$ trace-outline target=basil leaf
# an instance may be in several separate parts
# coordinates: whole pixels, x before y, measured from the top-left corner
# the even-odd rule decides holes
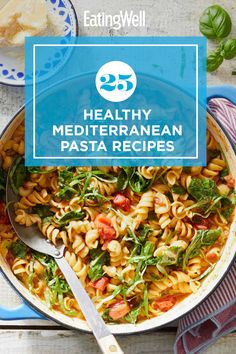
[[[204,10],[204,11],[200,18],[199,23],[199,28],[201,33],[206,37],[210,39],[214,39],[223,38],[227,37],[231,31],[232,25],[231,19],[229,15],[221,6],[217,5],[213,5]]]
[[[218,67],[222,64],[223,60],[223,56],[220,54],[218,50],[209,53],[207,57],[207,70],[208,72],[212,72],[218,69]]]
[[[182,195],[186,193],[186,192],[185,188],[181,186],[176,184],[176,185],[173,186],[171,190],[173,191],[171,192],[177,194]]]
[[[14,256],[21,259],[25,259],[25,256],[26,258],[28,247],[20,240],[18,240],[11,244],[9,248]]]
[[[9,172],[9,178],[12,190],[16,194],[20,193],[18,191],[21,186],[22,188],[22,186],[24,182],[27,178],[27,170],[24,164],[24,160],[22,157],[18,157],[14,162]]]
[[[229,60],[234,59],[232,58],[236,57],[236,39],[228,39],[223,43],[222,44],[222,51],[224,59]]]

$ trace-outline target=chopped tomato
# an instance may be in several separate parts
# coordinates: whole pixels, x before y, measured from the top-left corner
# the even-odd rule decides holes
[[[217,253],[215,249],[212,249],[208,251],[206,255],[206,259],[210,262],[213,263],[217,262],[217,261],[219,258],[219,253]]]
[[[200,230],[205,230],[209,229],[210,225],[210,223],[208,219],[207,218],[203,218],[199,216],[195,221],[194,219],[193,225],[195,229]]]
[[[90,281],[88,285],[103,292],[106,288],[109,283],[109,279],[106,277],[101,277],[101,278],[95,281]]]
[[[98,214],[94,222],[96,227],[97,227],[99,234],[105,242],[106,241],[110,241],[116,238],[116,232],[113,226],[111,221],[107,216],[103,214]]]
[[[194,228],[197,230],[208,230],[208,227],[204,225],[197,224],[193,224]]]
[[[182,220],[183,222],[188,223],[190,222],[190,220],[186,215]]]
[[[3,202],[0,202],[0,224],[5,224],[5,225],[10,223],[9,220],[8,216],[6,212],[5,205]]]
[[[4,215],[5,213],[5,204],[4,203],[0,201],[0,215]]]
[[[225,181],[227,182],[227,186],[230,188],[234,188],[235,184],[235,179],[230,175],[228,175],[224,177]]]
[[[158,205],[163,206],[165,205],[165,203],[161,201],[161,199],[157,197],[154,198],[154,203]]]
[[[159,299],[154,302],[154,309],[158,309],[163,312],[166,312],[173,307],[176,303],[176,297],[172,295],[168,295]]]
[[[218,186],[219,182],[220,184],[220,176],[218,175],[216,176],[215,176],[212,178]]]
[[[124,210],[124,211],[128,211],[130,210],[130,206],[131,202],[130,202],[129,198],[127,198],[124,194],[120,193],[117,193],[114,198],[113,201],[114,206],[115,206]]]
[[[11,251],[12,250],[8,250],[8,252],[6,256],[6,260],[10,267],[12,267],[14,262],[14,256]]]
[[[2,224],[6,225],[10,223],[9,220],[9,219],[8,215],[0,215],[0,224]]]
[[[109,311],[109,315],[113,320],[117,320],[123,318],[130,310],[130,306],[122,300],[118,302],[117,302],[113,305]]]

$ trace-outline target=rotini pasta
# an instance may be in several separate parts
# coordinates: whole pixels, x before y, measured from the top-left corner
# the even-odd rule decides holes
[[[118,177],[125,175],[123,168],[114,166],[110,167],[55,167],[25,168],[22,159],[18,159],[22,169],[26,169],[25,179],[18,189],[19,201],[15,206],[16,222],[27,227],[36,224],[43,236],[56,245],[63,244],[65,248],[65,258],[83,284],[98,310],[107,322],[135,322],[161,315],[190,294],[197,291],[203,279],[220,257],[229,232],[229,227],[234,210],[232,201],[234,180],[229,171],[227,164],[215,139],[207,132],[208,161],[206,167],[161,167],[151,166],[131,167],[130,179],[122,187]],[[4,203],[0,201],[0,251],[16,276],[31,292],[50,307],[67,315],[84,319],[80,309],[55,261],[50,257],[28,249],[17,237],[9,222]],[[3,168],[7,172],[16,156],[24,156],[24,128],[22,124],[7,143],[0,146],[0,152]]]

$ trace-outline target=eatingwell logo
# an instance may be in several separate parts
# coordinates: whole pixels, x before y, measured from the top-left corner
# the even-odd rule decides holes
[[[84,26],[87,27],[109,27],[118,30],[122,27],[128,26],[129,27],[133,26],[134,27],[145,27],[146,23],[146,14],[144,10],[139,11],[135,13],[133,10],[129,11],[125,10],[125,11],[120,10],[119,13],[113,15],[109,14],[107,14],[104,12],[100,12],[96,14],[92,14],[91,11],[87,10],[88,11],[84,11]]]

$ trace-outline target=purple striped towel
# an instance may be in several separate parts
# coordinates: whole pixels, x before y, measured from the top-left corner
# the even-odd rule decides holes
[[[190,313],[179,321],[178,329],[174,349],[175,354],[195,354],[200,353],[222,336],[236,330],[236,260],[225,278],[218,287],[206,300]],[[208,103],[211,110],[221,122],[228,132],[233,143],[236,144],[236,106],[226,99],[213,99]]]

